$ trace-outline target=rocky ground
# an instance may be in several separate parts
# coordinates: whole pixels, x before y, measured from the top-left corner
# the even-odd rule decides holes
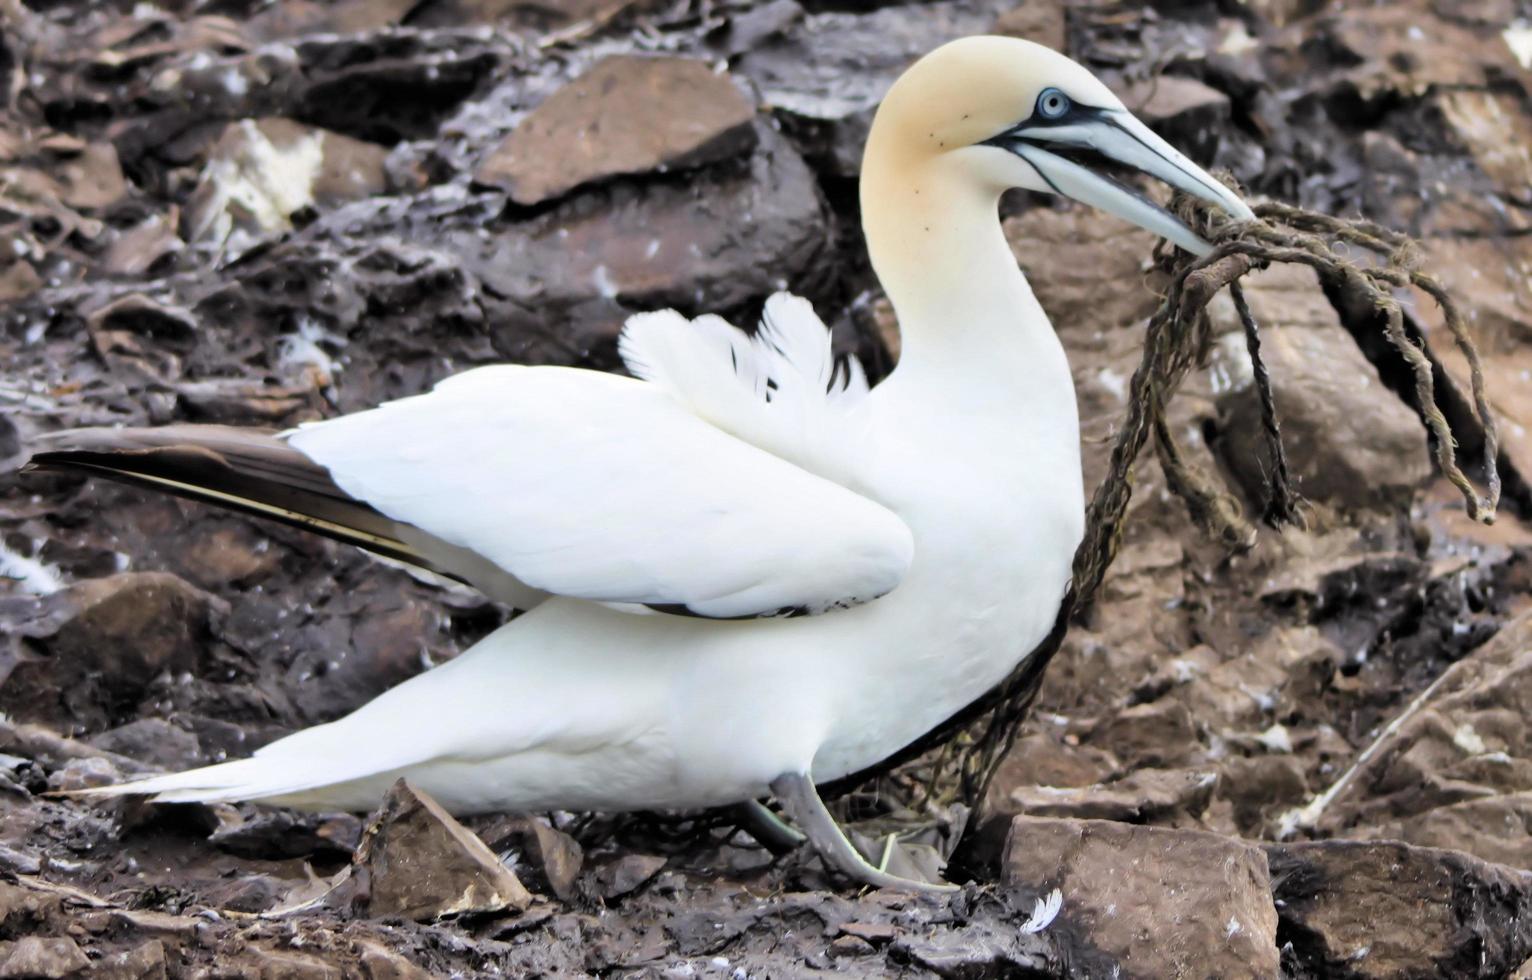
[[[868,0],[660,3],[623,0],[211,0],[142,4],[0,0],[0,466],[0,977],[818,976],[1493,977],[1532,972],[1532,568],[1532,9],[1511,0],[1089,2],[978,0],[883,6]],[[1201,162],[1229,168],[1253,194],[1377,220],[1422,238],[1422,264],[1456,290],[1482,348],[1504,439],[1507,500],[1494,527],[1474,525],[1433,467],[1400,370],[1360,312],[1325,296],[1311,274],[1277,268],[1249,283],[1308,520],[1237,555],[1197,534],[1151,458],[1141,463],[1124,546],[1098,606],[1053,662],[1032,719],[953,859],[973,884],[951,901],[831,891],[814,861],[772,859],[729,828],[663,818],[478,821],[469,835],[401,787],[378,823],[237,807],[88,806],[48,792],[241,755],[283,733],[340,715],[502,623],[503,611],[303,534],[120,486],[14,475],[31,436],[63,426],[189,420],[278,426],[370,406],[476,364],[504,360],[613,368],[616,332],[628,312],[666,306],[748,320],[782,284],[812,298],[875,377],[896,363],[898,338],[859,241],[855,191],[860,146],[879,93],[913,57],[949,37],[982,31],[1017,33],[1065,49],[1108,79],[1140,115]],[[1152,239],[1102,215],[1034,198],[1006,202],[1007,233],[1069,350],[1079,391],[1089,486],[1100,479],[1154,296],[1144,276]],[[1264,467],[1254,394],[1231,306],[1216,310],[1221,339],[1175,403],[1173,425],[1193,454],[1257,511]],[[1453,376],[1464,376],[1427,301],[1410,310]]]

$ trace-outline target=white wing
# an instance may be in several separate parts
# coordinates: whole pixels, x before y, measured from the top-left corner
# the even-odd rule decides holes
[[[562,595],[720,617],[813,613],[869,600],[890,590],[902,579],[912,557],[912,536],[902,521],[883,506],[722,430],[695,414],[665,386],[581,369],[499,366],[471,370],[440,383],[432,392],[290,432],[291,444],[328,469],[341,488],[392,518],[483,556],[529,586]]]
[[[768,298],[759,330],[751,337],[714,315],[689,321],[672,310],[630,317],[619,340],[619,351],[632,374],[666,389],[700,417],[754,445],[842,484],[853,483],[865,438],[867,381],[861,364],[852,357],[838,362],[833,354],[829,332],[808,301],[784,292]]]

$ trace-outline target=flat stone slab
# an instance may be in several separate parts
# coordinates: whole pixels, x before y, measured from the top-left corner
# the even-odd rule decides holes
[[[754,107],[732,80],[696,58],[609,56],[544,101],[484,160],[475,176],[478,182],[504,188],[517,204],[532,205],[558,197],[579,186],[616,176],[694,167],[740,155],[755,146]]]

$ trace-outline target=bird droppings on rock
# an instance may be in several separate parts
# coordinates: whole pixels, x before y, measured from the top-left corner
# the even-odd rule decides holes
[[[356,853],[356,867],[366,873],[367,908],[373,916],[400,916],[423,921],[457,915],[495,913],[526,908],[532,898],[516,877],[479,838],[452,817],[431,798],[402,780],[396,783],[369,824]]]

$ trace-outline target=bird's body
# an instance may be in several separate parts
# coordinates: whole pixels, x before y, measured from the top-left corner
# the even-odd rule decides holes
[[[247,759],[160,781],[164,799],[261,799],[323,809],[368,809],[400,777],[408,778],[456,813],[554,809],[601,810],[703,807],[766,796],[768,783],[783,771],[808,770],[821,782],[863,769],[909,744],[1001,680],[1052,626],[1068,579],[1070,558],[1084,526],[1073,388],[1061,347],[1039,314],[1031,337],[1019,322],[1005,331],[1013,357],[997,351],[982,379],[968,371],[959,390],[891,377],[857,404],[855,465],[838,456],[844,486],[892,511],[913,535],[914,559],[897,588],[877,600],[812,616],[726,620],[628,611],[568,597],[549,597],[454,660],[396,687],[341,721],[301,732]],[[571,381],[636,388],[646,382],[581,373]],[[551,370],[488,368],[487,385],[513,384],[515,372]],[[839,528],[802,512],[801,524],[833,539]],[[716,541],[717,546],[744,551],[759,541]],[[393,445],[396,458],[410,456],[409,441]],[[656,389],[638,395],[669,400],[670,394]],[[379,431],[397,439],[397,425]],[[323,463],[323,445],[309,451]]]
[[[1054,626],[1084,522],[1077,416],[1068,360],[998,226],[997,200],[1008,187],[1060,191],[1117,211],[1193,250],[1207,246],[1179,221],[1074,159],[1089,152],[1125,161],[1248,218],[1248,207],[1137,122],[1096,78],[1061,55],[1021,40],[973,37],[945,46],[910,68],[884,99],[870,136],[862,174],[863,219],[872,262],[899,316],[903,352],[895,373],[869,392],[859,366],[834,361],[826,329],[804,301],[782,294],[768,300],[761,330],[752,338],[715,318],[652,313],[630,319],[619,346],[634,379],[561,368],[486,367],[447,380],[429,394],[297,429],[280,439],[186,429],[64,434],[38,465],[83,468],[273,515],[469,581],[525,612],[454,660],[407,681],[342,719],[289,736],[245,759],[93,792],[148,792],[163,800],[262,800],[322,808],[368,809],[402,776],[459,813],[503,810],[693,808],[776,796],[830,863],[867,883],[898,883],[856,855],[813,792],[813,784],[861,770],[901,750],[1003,679]]]

